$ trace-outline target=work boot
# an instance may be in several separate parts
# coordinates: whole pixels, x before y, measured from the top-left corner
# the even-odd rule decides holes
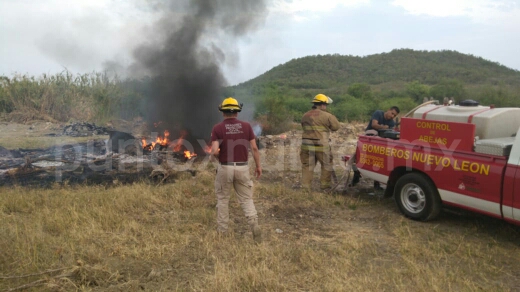
[[[354,171],[354,174],[352,182],[347,186],[352,187],[354,186],[360,182],[361,175],[359,171]]]
[[[253,236],[254,242],[258,244],[262,242],[262,238],[261,229],[258,224],[259,223],[256,223],[252,225],[251,229],[252,229]]]

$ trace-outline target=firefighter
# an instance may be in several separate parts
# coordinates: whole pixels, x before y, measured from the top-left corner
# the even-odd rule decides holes
[[[253,200],[253,183],[250,176],[248,162],[248,151],[251,149],[256,168],[255,173],[257,178],[261,177],[262,171],[259,155],[259,151],[257,146],[254,132],[250,124],[237,119],[238,114],[242,109],[242,105],[235,99],[231,97],[224,99],[218,109],[222,112],[224,120],[213,127],[211,135],[211,148],[210,157],[213,161],[218,158],[219,163],[215,180],[215,191],[217,199],[217,231],[225,235],[228,231],[229,213],[229,203],[230,197],[235,191],[238,200],[244,212],[253,234],[253,238],[257,243],[261,242],[261,230],[258,224],[258,215]]]
[[[325,191],[331,187],[331,180],[333,172],[332,163],[332,157],[330,143],[330,132],[338,130],[340,125],[336,117],[327,111],[327,106],[334,101],[324,94],[317,94],[312,101],[313,105],[311,110],[304,114],[302,118],[301,123],[303,130],[300,156],[302,167],[302,187],[310,189],[312,184],[313,173],[317,162],[321,163],[321,169],[320,188]]]

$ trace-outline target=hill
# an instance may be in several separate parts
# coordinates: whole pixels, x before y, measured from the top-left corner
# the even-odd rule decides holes
[[[354,56],[332,55],[324,55],[310,56],[294,59],[284,64],[275,67],[263,74],[238,86],[239,87],[246,87],[260,83],[266,83],[273,82],[278,85],[294,88],[306,88],[325,89],[333,87],[342,87],[351,83],[366,83],[374,85],[390,82],[407,82],[418,81],[425,84],[434,85],[445,79],[456,79],[467,84],[477,84],[502,82],[512,85],[520,85],[520,72],[482,58],[453,51],[418,51],[407,49],[402,49],[363,57]]]
[[[334,99],[334,105],[329,109],[342,121],[367,119],[373,110],[398,104],[404,110],[411,109],[428,97],[441,100],[445,97],[452,97],[457,101],[470,98],[479,101],[483,104],[494,104],[498,106],[520,106],[520,72],[483,58],[448,50],[440,51],[419,51],[408,49],[399,49],[390,52],[366,56],[321,55],[298,58],[278,66],[251,80],[226,89],[226,95],[236,96],[247,104],[255,104],[254,116],[258,119],[270,120],[275,115],[280,115],[271,124],[283,123],[284,119],[297,120],[309,107],[309,102],[316,93],[325,93]]]

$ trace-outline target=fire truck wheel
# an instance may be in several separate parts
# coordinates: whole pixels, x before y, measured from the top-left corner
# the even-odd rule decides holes
[[[437,189],[431,180],[423,174],[417,173],[409,173],[398,179],[394,191],[395,200],[401,212],[413,220],[427,221],[435,219],[439,215],[441,208],[441,201]]]

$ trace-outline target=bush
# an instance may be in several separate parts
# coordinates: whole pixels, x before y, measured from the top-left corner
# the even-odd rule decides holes
[[[453,79],[444,79],[439,83],[431,87],[430,91],[430,95],[437,99],[441,100],[445,97],[452,97],[458,100],[462,100],[466,98],[467,94],[464,85],[461,81]]]
[[[276,118],[271,115],[264,114],[257,116],[255,120],[262,125],[262,135],[274,135],[286,132],[292,129],[293,117],[286,117],[282,119],[278,122]]]
[[[311,109],[312,105],[311,100],[313,99],[309,98],[287,98],[287,99],[285,103],[290,115],[295,118],[294,122],[300,122],[300,120],[304,113],[305,113]]]
[[[356,121],[364,121],[368,120],[375,107],[375,103],[372,101],[359,99],[349,95],[337,97],[332,105],[328,107],[329,111],[337,117],[339,121],[347,122]]]
[[[413,98],[405,97],[398,97],[396,98],[387,99],[379,103],[379,109],[385,111],[393,106],[395,106],[399,107],[401,116],[405,114],[418,105],[419,104],[412,99]]]
[[[520,95],[516,94],[509,90],[502,84],[498,86],[494,86],[488,85],[479,87],[478,89],[472,97],[483,105],[494,105],[497,107],[516,107],[520,106]]]
[[[263,134],[278,134],[290,130],[293,119],[293,117],[290,112],[287,108],[286,103],[283,98],[279,96],[274,95],[265,98],[262,101],[258,103],[255,118],[262,126]]]

